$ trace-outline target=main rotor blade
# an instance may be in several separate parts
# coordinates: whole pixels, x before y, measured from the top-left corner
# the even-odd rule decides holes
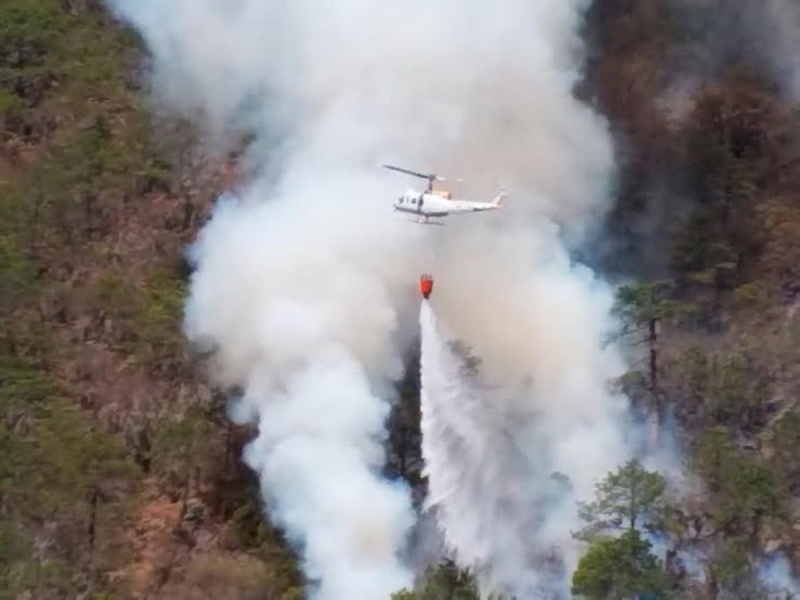
[[[388,165],[383,165],[385,168],[405,173],[411,175],[419,177],[425,179],[435,179],[437,176],[433,175],[424,174],[406,169],[394,166]]]

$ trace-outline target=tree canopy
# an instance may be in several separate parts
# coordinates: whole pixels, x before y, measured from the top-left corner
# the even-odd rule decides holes
[[[634,531],[638,528],[650,528],[659,527],[664,518],[667,505],[665,498],[666,484],[665,479],[659,473],[647,471],[637,459],[631,459],[616,471],[608,474],[596,487],[596,497],[594,501],[580,504],[580,516],[588,525],[576,535],[581,539],[590,540],[605,532],[625,530]]]

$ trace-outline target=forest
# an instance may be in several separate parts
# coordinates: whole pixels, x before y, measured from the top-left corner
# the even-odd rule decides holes
[[[152,105],[144,66],[145,49],[136,32],[119,24],[101,3],[90,0],[6,0],[0,4],[0,438],[0,598],[304,599],[306,590],[295,549],[263,513],[257,476],[240,458],[254,430],[228,420],[225,395],[203,378],[181,330],[189,267],[184,253],[223,190],[238,177],[237,151],[222,158],[203,155],[193,123],[159,115]],[[571,579],[573,595],[586,598],[789,598],[800,591],[790,571],[800,563],[800,373],[800,113],[785,71],[772,62],[764,33],[743,2],[680,2],[673,0],[606,0],[589,8],[582,32],[589,50],[585,73],[576,94],[609,120],[618,166],[613,208],[598,234],[608,241],[591,265],[622,282],[614,311],[624,325],[618,336],[638,352],[634,368],[616,383],[656,439],[675,439],[685,451],[687,466],[702,482],[694,496],[673,498],[663,475],[633,460],[599,481],[595,500],[580,508],[586,527],[575,533],[588,547]],[[419,385],[412,363],[399,389],[402,399],[389,418],[387,474],[424,489],[419,426]],[[415,589],[397,593],[397,600],[478,599],[473,576],[448,560],[430,567]],[[662,560],[652,540],[667,548]]]

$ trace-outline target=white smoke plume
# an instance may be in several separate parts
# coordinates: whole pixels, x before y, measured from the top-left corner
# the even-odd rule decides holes
[[[756,571],[759,579],[771,594],[770,598],[775,598],[779,600],[793,600],[800,597],[800,583],[793,576],[790,563],[786,556],[782,554],[776,554],[774,555],[765,557],[757,562],[756,567]]]
[[[800,5],[794,0],[764,0],[757,2],[746,0],[670,0],[671,6],[677,10],[676,17],[681,26],[688,27],[681,40],[677,60],[679,87],[687,84],[686,79],[689,73],[700,81],[725,74],[731,67],[743,64],[757,67],[761,72],[776,83],[782,94],[795,103],[800,102]]]
[[[752,11],[753,5],[740,0],[745,22],[749,23],[752,50],[780,86],[783,93],[795,103],[800,102],[800,5],[794,0],[766,0],[756,5],[761,10],[754,15]]]
[[[542,517],[536,509],[540,485],[545,479],[528,460],[527,453],[517,447],[518,428],[515,424],[502,421],[504,412],[492,406],[492,395],[475,381],[467,366],[468,358],[456,352],[449,344],[428,302],[422,304],[420,319],[422,343],[421,367],[422,393],[421,405],[423,442],[422,447],[429,484],[427,508],[435,510],[446,543],[460,564],[470,567],[476,575],[484,592],[498,592],[521,598],[545,597],[540,575],[544,565],[534,563],[543,556],[533,519]],[[530,442],[537,442],[533,435]]]
[[[201,116],[211,138],[224,141],[245,131],[256,138],[247,159],[263,173],[235,198],[221,201],[193,251],[196,267],[186,314],[189,338],[214,347],[217,383],[245,389],[234,416],[259,423],[259,436],[247,450],[247,461],[259,472],[270,511],[301,550],[308,579],[319,582],[318,599],[383,598],[412,579],[400,558],[413,518],[407,491],[378,477],[391,384],[402,375],[402,353],[417,328],[415,282],[420,271],[433,270],[437,278],[434,301],[453,331],[483,359],[483,376],[506,392],[495,397],[497,420],[520,413],[537,427],[519,431],[525,457],[536,456],[539,466],[522,485],[531,490],[553,469],[568,475],[577,497],[591,494],[595,482],[624,455],[619,419],[625,403],[606,392],[606,382],[624,367],[615,353],[600,346],[610,326],[610,293],[586,270],[571,266],[563,240],[577,244],[604,214],[614,157],[604,121],[570,94],[583,63],[578,28],[589,0],[401,0],[396,2],[284,0],[108,0],[117,13],[140,30],[153,57],[153,85],[159,99],[172,109]],[[384,162],[468,179],[454,193],[471,197],[486,197],[500,181],[510,192],[507,209],[496,214],[452,218],[447,227],[422,227],[392,219],[390,203],[408,184],[422,183],[378,168]],[[566,541],[571,515],[543,529],[547,540]],[[489,452],[483,463],[494,477],[506,458]],[[462,535],[459,545],[468,546],[477,540]]]
[[[476,359],[453,348],[452,338],[426,302],[421,310],[422,351],[422,417],[423,451],[429,483],[428,508],[436,509],[446,542],[462,565],[473,568],[485,593],[495,592],[518,598],[569,598],[569,580],[582,548],[570,535],[580,527],[575,500],[589,498],[598,476],[607,473],[626,457],[626,445],[620,430],[625,420],[625,401],[605,391],[601,378],[614,376],[615,360],[604,359],[598,346],[593,367],[599,370],[589,377],[565,364],[563,369],[551,363],[548,381],[539,382],[541,373],[535,374],[523,389],[488,386],[481,381],[481,368],[470,368],[469,362]],[[580,312],[589,304],[575,303],[561,309],[563,333],[579,343],[582,336]],[[558,288],[558,279],[551,279],[554,288]]]
[[[259,436],[246,450],[246,462],[260,473],[263,491],[276,523],[283,526],[302,553],[306,578],[320,584],[315,598],[334,600],[351,597],[383,599],[411,582],[411,575],[399,560],[413,517],[408,492],[402,487],[381,480],[379,473],[384,461],[382,445],[389,405],[381,395],[387,383],[403,373],[394,333],[399,319],[391,301],[392,282],[374,276],[374,258],[360,254],[355,230],[327,228],[329,223],[303,217],[301,200],[296,204],[221,204],[193,250],[198,265],[187,310],[187,329],[190,339],[216,345],[215,372],[219,383],[244,387],[244,397],[234,405],[234,418],[258,423]],[[373,239],[369,245],[386,260],[392,257],[381,248],[385,241]],[[323,189],[314,189],[313,195],[325,194]]]

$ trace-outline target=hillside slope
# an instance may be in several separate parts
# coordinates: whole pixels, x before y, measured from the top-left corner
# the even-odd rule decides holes
[[[190,123],[163,117],[149,103],[138,40],[91,1],[8,0],[0,5],[0,320],[0,597],[67,598],[303,598],[300,576],[283,536],[264,519],[253,474],[240,462],[241,449],[252,432],[228,423],[223,397],[206,384],[183,339],[180,320],[188,273],[183,255],[219,191],[235,179],[235,156],[205,156]],[[760,55],[731,51],[731,39],[709,36],[705,48],[721,50],[698,71],[695,15],[684,3],[661,0],[617,0],[594,5],[585,26],[592,56],[579,93],[608,117],[617,143],[619,174],[600,267],[614,276],[640,281],[621,295],[621,306],[642,361],[621,382],[644,419],[655,414],[661,441],[676,438],[702,484],[676,506],[662,539],[670,549],[698,558],[694,570],[669,573],[685,598],[715,598],[765,583],[759,560],[783,557],[800,567],[800,352],[797,307],[800,284],[800,118],[780,72]],[[420,488],[418,383],[413,362],[401,393],[405,401],[390,422],[390,471]],[[473,582],[447,562],[408,597],[435,598],[458,591],[464,599],[476,597]]]
[[[182,253],[231,167],[224,159],[206,160],[191,145],[191,130],[182,124],[153,122],[137,74],[142,57],[134,37],[117,27],[95,3],[48,0],[14,0],[0,5],[0,116],[3,139],[0,164],[0,294],[2,327],[0,378],[0,596],[16,598],[25,590],[37,598],[91,597],[276,598],[295,587],[298,579],[280,536],[262,521],[254,480],[238,459],[245,434],[227,424],[222,401],[202,381],[184,348],[180,324],[186,272]]]

